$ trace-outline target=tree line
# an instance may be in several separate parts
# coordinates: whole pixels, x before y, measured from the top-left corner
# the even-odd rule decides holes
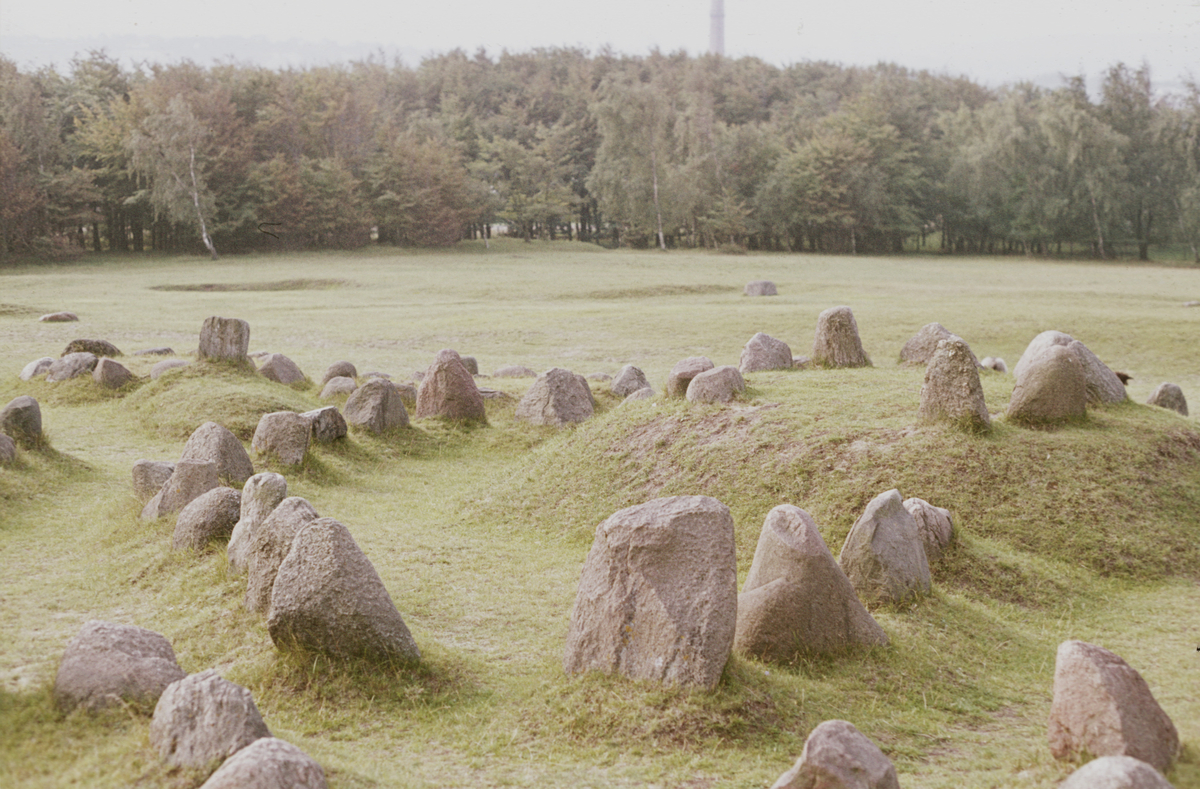
[[[1185,244],[1200,263],[1200,89],[1192,79],[1178,95],[1156,93],[1147,67],[1110,66],[1093,100],[1082,77],[1068,79],[1056,90],[1021,84],[992,90],[967,79],[882,64],[866,68],[807,61],[780,68],[752,58],[653,53],[641,57],[559,48],[499,54],[452,52],[428,58],[415,68],[377,58],[341,65],[278,70],[237,63],[145,65],[129,70],[103,51],[75,58],[64,76],[53,69],[27,70],[0,56],[0,256],[70,257],[86,250],[244,252],[271,249],[349,248],[374,242],[416,246],[445,245],[498,231],[525,238],[567,239],[637,247],[719,247],[859,253],[891,253],[914,246],[960,253],[1148,255],[1155,244]]]

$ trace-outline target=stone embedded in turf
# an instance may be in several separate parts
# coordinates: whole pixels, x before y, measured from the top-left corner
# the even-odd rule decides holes
[[[228,758],[199,789],[328,789],[323,769],[317,762],[295,745],[273,737],[261,737]]]
[[[173,533],[172,546],[173,550],[204,550],[213,539],[229,536],[240,515],[241,494],[237,490],[226,487],[217,487],[203,494],[192,501],[180,511]]]
[[[106,388],[117,389],[137,378],[132,372],[118,362],[110,358],[101,358],[93,370],[92,375],[94,382]]]
[[[28,381],[38,376],[47,374],[55,360],[51,357],[42,357],[27,364],[19,375],[20,380]]]
[[[205,768],[223,761],[258,739],[272,736],[254,702],[250,691],[219,676],[216,671],[210,669],[173,682],[163,692],[156,705],[149,729],[149,742],[165,761],[174,766],[189,768]]]
[[[674,685],[715,688],[732,649],[737,613],[736,563],[733,519],[727,506],[713,498],[702,496],[678,496],[658,499],[614,513],[597,527],[595,538],[584,565],[571,617],[563,665],[569,675],[595,670]]]
[[[336,376],[326,381],[319,396],[320,400],[330,400],[342,395],[348,395],[354,392],[358,387],[354,378],[345,376]]]
[[[312,426],[310,420],[300,414],[289,411],[266,413],[260,418],[252,440],[252,449],[262,455],[273,455],[282,464],[292,466],[300,465],[304,461],[311,440]]]
[[[282,475],[272,472],[264,472],[252,476],[245,484],[241,492],[239,518],[232,530],[227,550],[227,555],[231,569],[237,573],[247,572],[248,556],[252,535],[259,526],[287,496],[287,481]]]
[[[152,380],[156,380],[169,370],[184,367],[188,365],[186,361],[179,359],[168,359],[156,363],[151,369],[150,376]]]
[[[935,506],[922,499],[913,497],[903,501],[903,506],[912,516],[920,534],[928,562],[938,561],[954,539],[954,529],[951,514],[947,509]]]
[[[202,326],[199,339],[198,358],[240,362],[248,360],[247,354],[250,334],[250,326],[245,320],[213,316],[206,319]]]
[[[1049,424],[1085,417],[1088,400],[1087,379],[1082,361],[1074,350],[1064,345],[1053,345],[1045,348],[1027,361],[1024,356],[1016,371],[1016,382],[1006,413],[1007,418],[1018,423]]]
[[[990,430],[991,422],[978,372],[978,363],[964,340],[952,335],[951,339],[938,340],[936,349],[928,360],[920,395],[919,416],[927,422],[948,421],[974,431]]]
[[[246,608],[265,614],[269,609],[273,584],[279,567],[290,550],[295,534],[320,516],[308,501],[300,497],[289,497],[280,502],[257,528],[251,529],[247,554],[248,581],[244,602]]]
[[[259,374],[273,381],[286,385],[302,383],[306,382],[306,377],[296,363],[288,357],[279,353],[273,353],[268,355],[258,370]]]
[[[1156,388],[1147,401],[1147,404],[1169,409],[1175,411],[1183,416],[1188,416],[1188,409],[1186,399],[1180,387],[1173,383],[1162,383]]]
[[[1103,756],[1093,760],[1076,770],[1064,781],[1058,785],[1058,789],[1173,789],[1172,785],[1155,768],[1143,761],[1129,756]]]
[[[655,396],[655,391],[650,386],[646,386],[631,393],[623,399],[620,405],[624,405],[634,401],[653,399]]]
[[[320,443],[329,443],[347,436],[348,426],[346,421],[335,405],[331,405],[301,414],[301,416],[309,421],[311,428],[311,440]]]
[[[324,386],[331,380],[338,377],[347,377],[353,380],[358,377],[356,367],[350,362],[345,360],[341,360],[329,365],[324,374],[321,381],[321,385]]]
[[[848,368],[870,366],[871,362],[863,348],[855,318],[850,307],[840,306],[824,310],[818,317],[812,354],[812,364],[819,367]]]
[[[867,604],[886,602],[898,603],[927,593],[931,590],[930,570],[916,522],[904,506],[899,492],[894,489],[879,495],[869,503],[848,534],[839,555],[839,564],[852,583],[859,598]]]
[[[626,364],[612,380],[610,385],[611,391],[621,397],[625,397],[643,388],[650,387],[644,372],[639,368],[631,364]]]
[[[180,511],[195,499],[219,485],[218,465],[214,462],[201,460],[182,460],[177,462],[171,476],[167,481],[142,510],[141,516],[142,520],[153,520]]]
[[[174,472],[175,465],[169,462],[140,459],[132,466],[132,478],[135,495],[142,501],[146,502],[159,492]]]
[[[518,365],[509,365],[496,369],[493,374],[494,378],[536,378],[538,373],[530,368]]]
[[[745,382],[737,368],[730,365],[723,365],[700,373],[690,380],[685,397],[689,402],[700,403],[727,403],[733,400],[736,395],[745,391]]]
[[[666,390],[667,396],[672,397],[684,398],[692,379],[697,375],[714,368],[713,362],[706,357],[689,357],[681,360],[674,365],[669,375]]]
[[[759,331],[744,346],[740,356],[739,371],[744,374],[753,372],[780,369],[790,369],[794,367],[793,354],[788,344]]]
[[[943,340],[961,339],[937,322],[926,324],[917,334],[908,340],[902,348],[900,354],[901,363],[907,365],[920,365],[927,364],[937,350],[939,342]],[[972,352],[971,360],[978,367],[979,363]]]
[[[180,460],[212,461],[217,464],[219,478],[233,485],[241,485],[255,473],[253,464],[241,441],[230,431],[222,425],[210,421],[204,423],[192,433],[185,445]]]
[[[457,352],[451,349],[442,349],[436,356],[434,361],[425,372],[417,391],[415,417],[419,419],[436,417],[457,421],[473,421],[486,422],[486,412],[484,402],[472,375]]]
[[[65,355],[54,361],[47,371],[46,382],[59,382],[90,373],[96,366],[99,360],[97,356],[89,352],[78,352]]]
[[[538,378],[519,402],[515,411],[516,417],[532,424],[559,427],[586,421],[594,414],[595,401],[585,377],[562,368],[552,368]]]
[[[899,789],[900,785],[894,766],[878,747],[849,722],[841,720],[827,720],[814,728],[807,739],[801,756],[793,768],[785,773],[772,785],[771,789]]]
[[[150,355],[163,356],[172,356],[176,354],[173,349],[169,347],[155,347],[153,348],[140,350],[133,353],[134,356],[146,356]]]
[[[16,461],[17,454],[17,449],[15,441],[8,435],[0,433],[0,464],[4,465],[8,465]]]
[[[1050,348],[1056,346],[1067,347],[1075,353],[1084,370],[1087,403],[1094,404],[1123,402],[1127,396],[1124,386],[1116,374],[1101,361],[1085,344],[1062,332],[1050,330],[1037,335],[1029,344],[1014,368],[1014,373],[1019,383],[1026,371]]]
[[[13,399],[0,410],[0,433],[6,434],[18,444],[27,448],[35,447],[43,441],[42,418],[39,404],[32,396],[22,395]]]
[[[765,280],[755,280],[747,283],[744,287],[743,295],[750,296],[773,296],[777,295],[777,289],[775,283]]]
[[[344,419],[348,424],[363,427],[377,434],[409,425],[408,413],[398,389],[386,378],[374,378],[369,380],[353,392],[347,400],[344,409]]]
[[[77,339],[70,342],[60,356],[84,352],[90,353],[98,357],[118,357],[124,354],[109,341],[93,339]]]
[[[79,320],[78,315],[72,312],[66,311],[60,311],[40,316],[39,321],[44,322],[75,322]]]
[[[187,676],[178,664],[170,643],[160,634],[135,626],[95,620],[85,623],[66,648],[54,682],[54,698],[57,707],[64,712],[79,706],[92,710],[128,703],[149,707],[155,704],[167,686]]]

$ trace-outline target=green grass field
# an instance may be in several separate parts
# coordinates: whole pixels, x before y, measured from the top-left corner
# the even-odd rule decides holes
[[[794,763],[811,728],[826,718],[848,719],[890,755],[906,788],[1052,787],[1073,769],[1050,758],[1046,737],[1055,649],[1066,638],[1081,638],[1114,650],[1141,672],[1180,731],[1185,751],[1169,779],[1178,787],[1200,788],[1200,424],[1142,404],[1159,382],[1175,381],[1200,409],[1200,307],[1200,269],[1144,265],[921,257],[872,258],[609,251],[582,245],[499,241],[440,252],[383,251],[237,258],[109,258],[66,266],[0,269],[0,406],[22,393],[38,398],[49,446],[0,469],[0,787],[197,787],[206,776],[166,769],[148,742],[149,711],[125,709],[96,716],[55,711],[50,692],[62,649],[88,618],[135,624],[166,635],[188,673],[212,668],[250,689],[272,733],[298,745],[324,765],[332,787],[554,786],[766,787]],[[128,354],[164,344],[188,357],[208,316],[244,317],[251,325],[250,350],[286,353],[315,381],[340,358],[406,381],[446,346],[476,357],[484,374],[506,364],[610,373],[635,363],[660,391],[674,362],[695,354],[733,365],[752,334],[762,330],[807,355],[821,310],[851,305],[874,368],[845,371],[800,370],[750,374],[746,398],[723,408],[653,400],[624,406],[597,383],[598,415],[572,430],[533,428],[514,419],[515,401],[489,401],[489,425],[464,429],[429,419],[385,437],[353,432],[341,445],[314,448],[302,469],[282,469],[290,490],[348,527],[378,571],[425,656],[417,669],[342,664],[275,651],[262,618],[241,608],[245,579],[227,574],[225,551],[171,552],[172,519],[140,523],[129,470],[138,458],[177,460],[189,432],[208,419],[228,425],[247,442],[261,412],[317,408],[317,386],[287,388],[225,367],[194,368],[102,393],[87,378],[55,384],[17,379],[22,366],[79,338],[107,339],[128,355],[120,360],[142,376],[158,358]],[[873,611],[892,641],[888,648],[779,666],[733,656],[715,692],[688,692],[602,676],[566,677],[561,655],[579,575],[596,524],[616,509],[667,494],[711,494],[729,505],[735,517],[740,577],[744,580],[764,517],[773,506],[790,502],[812,513],[834,555],[868,500],[891,487],[951,509],[960,540],[933,572],[934,592],[915,606]],[[965,338],[978,356],[1003,356],[1011,368],[1036,333],[1055,328],[1080,338],[1111,367],[1131,373],[1130,403],[1091,411],[1085,423],[1051,431],[1022,429],[1000,418],[1013,388],[1011,375],[982,375],[995,429],[982,436],[917,422],[922,371],[897,365],[902,343],[933,320]],[[756,278],[776,281],[778,297],[744,298],[741,286]],[[79,323],[39,323],[37,316],[60,309],[79,313]],[[485,384],[520,396],[530,380],[490,379]]]

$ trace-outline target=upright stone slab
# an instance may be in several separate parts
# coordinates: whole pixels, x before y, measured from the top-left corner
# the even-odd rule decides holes
[[[667,385],[667,396],[672,397],[684,398],[692,379],[697,375],[714,368],[713,362],[706,357],[688,357],[676,363],[669,374]]]
[[[248,690],[219,676],[215,670],[207,670],[172,683],[162,694],[155,709],[149,728],[149,742],[168,764],[185,768],[203,768],[218,764],[258,739],[271,736]]]
[[[254,741],[227,759],[199,789],[328,789],[324,771],[318,763],[295,745],[273,737],[262,737]]]
[[[532,424],[560,427],[585,421],[594,414],[595,402],[588,384],[584,377],[562,368],[552,368],[538,378],[518,404],[515,411],[516,417]]]
[[[264,472],[253,476],[246,483],[242,490],[240,500],[239,518],[232,531],[227,549],[227,556],[231,567],[235,573],[246,572],[248,565],[248,556],[252,534],[259,526],[287,496],[287,483],[285,477],[273,472]]]
[[[871,363],[862,346],[857,324],[851,308],[846,305],[827,309],[819,314],[811,358],[814,365],[818,366],[838,368],[846,367],[851,368],[869,366]]]
[[[1076,352],[1067,346],[1054,345],[1044,349],[1025,364],[1018,366],[1015,386],[1005,415],[1014,422],[1037,425],[1057,423],[1085,417],[1088,399],[1086,377],[1083,365]]]
[[[38,403],[32,396],[22,395],[10,401],[0,412],[0,433],[6,434],[19,445],[28,448],[36,447],[42,443],[43,439],[41,410]]]
[[[762,332],[757,332],[744,346],[740,356],[739,371],[744,374],[754,372],[779,369],[790,369],[794,367],[793,354],[787,343],[776,339]]]
[[[623,367],[613,379],[610,385],[612,392],[621,397],[626,397],[639,390],[649,386],[645,373],[639,368],[629,363]]]
[[[192,433],[185,445],[180,460],[197,461],[210,461],[217,464],[218,477],[233,485],[241,485],[255,473],[252,461],[241,442],[233,433],[223,426],[211,421],[203,424]]]
[[[136,461],[132,469],[132,479],[135,493],[142,502],[147,501],[160,491],[174,471],[175,465],[169,462],[141,459]]]
[[[418,419],[436,417],[457,421],[467,421],[486,422],[486,412],[484,402],[472,375],[463,363],[458,353],[451,349],[442,349],[437,355],[422,379],[417,392],[415,415]]]
[[[229,536],[239,517],[241,494],[237,490],[226,487],[217,487],[203,494],[192,501],[180,511],[173,533],[172,546],[174,550],[203,551],[213,539]]]
[[[764,523],[751,567],[742,591],[739,595],[734,650],[766,661],[787,661],[802,653],[834,654],[859,646],[887,645],[889,639],[858,599],[851,583],[834,559],[811,516],[800,508],[790,505],[780,505],[771,510]]]
[[[92,372],[93,381],[104,388],[117,389],[134,380],[136,376],[128,369],[115,360],[106,357],[99,360]]]
[[[300,530],[319,517],[315,509],[304,498],[290,497],[283,500],[259,526],[250,532],[250,545],[247,553],[248,579],[244,605],[250,610],[266,614],[270,605],[272,589],[278,569],[291,548],[294,537]]]
[[[1076,770],[1064,781],[1058,785],[1058,789],[1174,789],[1160,772],[1145,762],[1129,756],[1103,756],[1093,760]]]
[[[359,658],[379,662],[417,662],[421,654],[377,572],[343,524],[331,518],[321,518],[311,522],[298,532],[277,572],[272,590],[267,622],[270,635],[277,648],[325,654],[337,658]]]
[[[28,381],[41,375],[46,375],[53,364],[55,360],[51,357],[42,357],[27,364],[19,375],[20,380],[24,381]]]
[[[988,431],[992,425],[979,378],[977,361],[964,340],[953,336],[949,339],[939,340],[933,354],[929,357],[920,396],[919,416],[927,422],[946,421],[974,432]]]
[[[348,426],[345,419],[335,406],[331,405],[301,414],[309,422],[311,430],[311,440],[318,443],[329,443],[345,437],[348,432]]]
[[[199,359],[225,360],[244,363],[248,358],[247,354],[249,345],[250,329],[249,325],[245,320],[213,316],[206,319],[201,328],[198,352]]]
[[[1142,676],[1119,656],[1104,648],[1079,640],[1067,640],[1057,649],[1052,705],[1047,729],[1051,753],[1056,759],[1069,760],[1089,756],[1130,756],[1144,761],[1165,774],[1178,756],[1180,744],[1178,733],[1173,723],[1155,699]]]
[[[706,496],[679,496],[654,500],[613,514],[597,527],[595,539],[584,566],[568,632],[563,668],[569,675],[594,670],[667,684],[713,688],[719,680],[733,644],[737,607],[736,570],[733,519],[726,505]]]
[[[218,465],[211,461],[182,460],[176,463],[171,476],[156,495],[147,503],[141,514],[142,519],[151,520],[178,512],[194,500],[219,485]]]
[[[781,776],[770,789],[900,789],[897,773],[893,765],[876,745],[849,722],[841,720],[828,720],[815,727],[807,739],[801,756],[793,768]]]
[[[99,360],[97,356],[89,352],[78,352],[68,354],[59,358],[52,363],[47,372],[46,381],[52,383],[67,380],[92,373]]]
[[[299,465],[303,462],[308,450],[311,438],[312,426],[311,421],[300,414],[288,411],[281,411],[265,414],[260,418],[252,442],[252,449],[263,455],[275,456],[281,464],[292,466]]]
[[[1180,387],[1173,383],[1162,383],[1156,388],[1147,401],[1147,404],[1169,409],[1175,411],[1183,416],[1188,416],[1188,409],[1186,399]]]
[[[724,365],[700,373],[693,378],[689,384],[686,394],[687,401],[697,403],[729,403],[739,394],[745,392],[745,382],[737,368],[730,365]]]
[[[56,706],[64,712],[79,706],[92,710],[128,703],[151,709],[168,685],[187,675],[179,666],[170,643],[160,634],[135,626],[95,620],[87,621],[66,648],[55,679],[54,696]]]
[[[347,400],[344,409],[344,418],[347,423],[365,428],[377,434],[409,425],[409,418],[400,393],[391,382],[383,378],[374,378],[369,380],[352,393]]]
[[[920,498],[910,498],[903,501],[903,506],[912,516],[917,526],[928,561],[933,562],[938,560],[953,541],[954,537],[953,521],[950,513],[947,509],[935,506]]]
[[[912,515],[905,509],[899,492],[894,489],[881,494],[871,501],[848,534],[839,557],[839,563],[854,587],[860,599],[869,604],[884,602],[899,602],[928,593],[931,589],[930,572],[921,537]]]

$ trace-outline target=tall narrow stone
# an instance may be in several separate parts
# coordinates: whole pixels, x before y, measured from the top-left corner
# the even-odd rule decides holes
[[[200,334],[198,357],[202,359],[208,358],[217,360],[246,361],[250,334],[250,326],[245,320],[212,316],[204,321]]]

